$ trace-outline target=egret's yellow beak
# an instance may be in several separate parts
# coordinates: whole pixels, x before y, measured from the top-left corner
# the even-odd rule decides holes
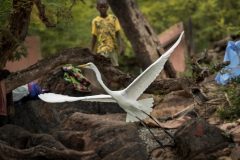
[[[85,68],[89,66],[89,64],[83,64],[81,65],[76,66],[80,68]]]

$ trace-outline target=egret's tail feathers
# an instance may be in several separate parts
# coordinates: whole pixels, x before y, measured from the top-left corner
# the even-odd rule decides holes
[[[143,108],[140,108],[141,111],[142,109],[145,113],[150,114],[152,112],[153,102],[154,102],[153,98],[145,98],[147,99],[142,99],[138,101],[138,102],[142,104]]]
[[[129,113],[127,113],[126,120],[126,122],[136,122],[140,120],[143,120],[148,117],[149,114],[151,113],[154,100],[152,99],[154,98],[146,98],[148,99],[144,99],[137,101],[142,104],[140,105],[143,107],[139,108],[136,108],[135,111],[129,111]]]
[[[140,120],[130,114],[128,113],[127,112],[126,121],[127,122],[136,122]]]

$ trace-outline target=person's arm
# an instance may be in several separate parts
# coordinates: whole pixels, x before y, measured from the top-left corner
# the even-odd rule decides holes
[[[91,51],[94,53],[97,39],[96,35],[92,35],[92,40],[91,44],[92,42],[91,47]]]

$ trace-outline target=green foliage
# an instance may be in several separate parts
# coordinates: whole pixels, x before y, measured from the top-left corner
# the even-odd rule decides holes
[[[91,1],[86,1],[84,3],[77,1],[73,1],[76,3],[72,6],[72,1],[65,1],[65,3],[56,0],[54,1],[47,1],[43,4],[46,4],[47,17],[50,17],[50,21],[56,24],[56,27],[52,28],[46,28],[43,23],[39,20],[38,16],[38,12],[35,7],[33,10],[30,27],[29,34],[34,35],[38,35],[41,37],[41,41],[42,53],[44,57],[55,53],[59,50],[64,48],[77,47],[87,47],[90,45],[91,33],[91,21],[97,14],[95,7]]]
[[[1,1],[0,6],[0,29],[5,28],[8,23],[9,17],[11,12],[12,2],[13,1],[7,0],[1,0],[0,3]]]
[[[218,114],[221,119],[230,120],[238,119],[240,116],[240,82],[240,77],[236,77],[238,78],[232,80],[231,83],[225,86],[220,89],[221,91],[225,92],[225,93],[228,98],[230,104],[229,106],[225,106],[218,109]]]
[[[176,23],[182,21],[187,24],[190,17],[192,20],[194,36],[194,40],[198,51],[204,48],[208,48],[212,41],[218,40],[230,34],[239,34],[240,32],[239,23],[240,19],[239,15],[240,1],[230,0],[203,0],[199,1],[195,0],[164,0],[160,1],[150,0],[147,1],[143,0],[137,0],[142,11],[156,30],[158,34],[163,31],[167,28]]]
[[[19,44],[18,48],[15,50],[12,56],[9,56],[9,60],[12,61],[20,60],[22,58],[27,56],[27,49],[23,44]]]

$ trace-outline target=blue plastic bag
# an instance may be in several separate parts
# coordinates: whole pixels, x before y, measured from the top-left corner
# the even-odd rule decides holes
[[[31,98],[37,98],[39,94],[43,93],[42,92],[42,88],[37,84],[38,83],[32,82],[28,84],[29,96]]]
[[[224,58],[224,62],[229,61],[230,61],[230,64],[222,69],[217,75],[215,78],[215,81],[219,84],[225,85],[226,84],[232,79],[240,75],[240,41],[232,42],[234,41],[229,41],[227,45]]]

